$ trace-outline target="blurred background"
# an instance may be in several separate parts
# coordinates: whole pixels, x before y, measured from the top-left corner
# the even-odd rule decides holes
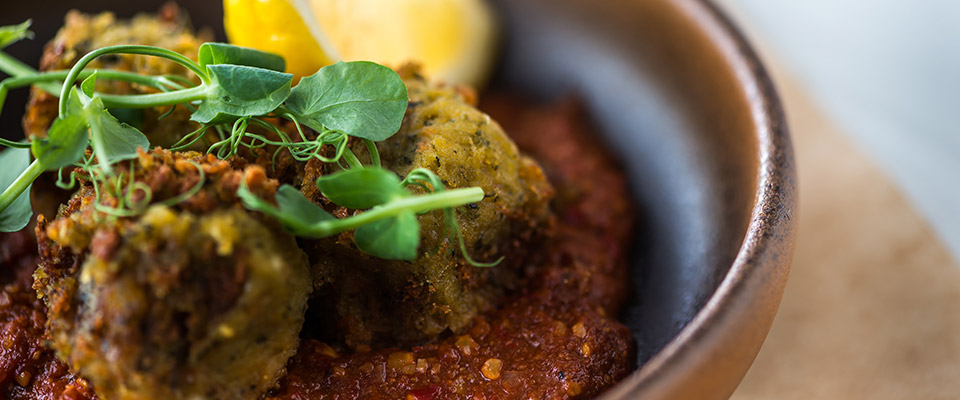
[[[960,85],[960,0],[877,1],[861,0],[715,0],[750,38],[771,72],[784,101],[797,156],[800,195],[798,243],[787,287],[775,321],[753,366],[734,395],[734,400],[879,399],[960,399],[960,267],[960,209]]]
[[[960,0],[879,1],[873,0],[717,0],[719,4],[736,20],[767,60],[799,82],[830,117],[891,177],[942,238],[955,258],[960,258],[960,140]]]

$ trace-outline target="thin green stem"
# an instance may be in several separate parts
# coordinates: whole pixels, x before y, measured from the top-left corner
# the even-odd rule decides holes
[[[57,81],[62,80],[65,73],[39,73],[28,75],[11,77],[3,80],[0,84],[10,89],[13,89],[31,85],[38,82],[49,81]]]
[[[27,75],[15,76],[0,81],[0,108],[2,108],[9,90],[46,82],[58,82],[64,80],[70,72],[62,69],[61,71],[54,71],[35,73]],[[107,79],[125,81],[145,85],[156,88],[162,88],[162,83],[158,78],[125,71],[109,70],[85,70],[79,75],[79,79],[84,79],[95,73],[100,77]],[[60,92],[61,86],[56,84],[57,91],[55,94]]]
[[[0,50],[0,70],[14,77],[23,77],[37,74],[37,71],[30,67],[13,58]],[[62,86],[52,82],[41,82],[36,84],[37,87],[45,92],[55,95],[59,95]]]
[[[27,142],[21,142],[11,141],[6,139],[0,138],[0,145],[7,147],[14,148],[18,148],[22,149],[25,148],[29,148],[31,147],[31,143]]]
[[[244,137],[248,123],[248,118],[241,118],[236,120],[233,126],[232,135],[231,137],[232,139],[229,156],[236,155],[238,151]],[[220,157],[223,158],[228,158],[226,157]]]
[[[365,145],[371,158],[371,162],[373,166],[377,167],[381,167],[381,162],[379,152],[374,141],[364,138],[363,141]]]
[[[95,69],[82,71],[78,79],[84,79],[93,73],[97,74],[98,79],[116,80],[139,84],[152,87],[158,89],[162,89],[166,83],[162,77],[150,76],[127,71],[114,70],[108,69]],[[66,79],[66,75],[70,71],[63,71],[64,75],[64,79]]]
[[[203,125],[198,129],[188,134],[183,136],[180,140],[170,147],[170,151],[181,151],[191,146],[198,141],[203,138],[209,126]],[[184,144],[187,140],[191,140],[188,143]],[[190,138],[195,136],[195,138],[191,139]]]
[[[60,97],[59,110],[60,115],[65,115],[67,111],[67,97],[68,91],[75,83],[80,73],[92,60],[101,55],[118,53],[127,54],[135,54],[153,56],[167,59],[175,62],[185,67],[190,70],[200,78],[204,87],[208,82],[208,78],[206,74],[198,64],[186,57],[180,54],[170,50],[154,46],[132,45],[120,45],[116,46],[110,46],[98,49],[86,54],[76,63],[65,78]],[[154,96],[152,95],[142,95],[133,97]],[[158,105],[171,105],[171,103],[157,104]],[[107,103],[106,98],[104,98],[105,105]]]
[[[446,191],[396,200],[381,206],[376,207],[357,215],[343,219],[337,220],[322,221],[310,227],[304,232],[296,232],[302,235],[320,237],[324,237],[350,230],[381,220],[394,217],[402,213],[411,212],[417,213],[467,204],[477,202],[483,199],[484,193],[480,187],[472,187]]]
[[[36,74],[37,70],[11,56],[5,52],[0,51],[0,70],[9,75],[15,77]]]
[[[37,178],[45,169],[38,160],[34,160],[16,179],[13,183],[0,194],[0,213],[7,209]]]
[[[48,81],[57,81],[61,79],[49,74],[33,74],[29,75],[15,76],[0,81],[0,108],[2,108],[8,93],[10,89],[14,89],[31,85],[31,84]]]
[[[64,167],[58,169],[58,177],[56,183],[57,187],[66,190],[73,190],[77,183],[77,172],[72,170],[69,176],[69,181],[63,181],[63,173]]]
[[[177,75],[165,75],[157,78],[166,84],[177,87],[182,88],[194,85],[194,82],[187,78],[183,76]]]
[[[281,141],[285,144],[293,144],[293,143],[289,136],[285,132],[281,130],[275,125],[271,123],[262,120],[258,118],[252,118],[251,121],[255,124],[263,128],[271,131],[280,137]]]
[[[166,83],[164,78],[160,77],[139,74],[134,72],[108,69],[91,69],[81,71],[77,78],[80,80],[85,79],[96,72],[98,79],[118,80],[145,85],[159,89]],[[35,73],[30,75],[7,78],[13,82],[20,82],[17,80],[31,78],[46,81],[62,81],[66,79],[71,71],[68,70],[57,70]]]
[[[303,131],[301,126],[296,117],[296,116],[291,113],[282,105],[277,108],[274,113],[275,113],[293,122],[303,142],[309,141]]]
[[[120,95],[98,94],[103,101],[105,106],[109,108],[147,108],[167,106],[186,103],[204,99],[206,96],[206,86],[196,86],[191,88],[167,92],[136,95]]]
[[[170,107],[170,109],[163,114],[158,117],[157,120],[158,121],[162,120],[172,114],[176,109],[177,105],[174,105]]]
[[[468,251],[461,231],[457,222],[455,213],[452,208],[447,208],[443,210],[448,230],[458,243],[461,253],[468,263],[476,267],[483,267],[487,268],[496,266],[506,258],[502,256],[496,260],[491,262],[481,262],[474,259],[470,255]]]
[[[363,165],[349,147],[347,146],[343,152],[343,156],[347,163],[350,168],[363,168]]]

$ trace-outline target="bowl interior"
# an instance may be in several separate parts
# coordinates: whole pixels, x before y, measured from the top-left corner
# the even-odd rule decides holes
[[[632,261],[633,294],[622,318],[637,339],[639,362],[646,361],[673,339],[710,298],[729,269],[745,236],[756,191],[758,162],[750,108],[734,76],[715,48],[667,1],[494,0],[504,30],[503,53],[493,84],[520,90],[545,100],[576,93],[583,99],[609,147],[617,153],[628,172],[640,217],[639,231],[634,240]],[[42,45],[54,35],[70,3],[56,0],[45,7],[41,16],[28,2],[12,3],[0,22],[7,25],[32,16],[38,36],[33,45],[16,45],[9,50],[23,60],[38,60]],[[79,6],[84,11],[115,10],[120,17],[157,9],[165,0],[150,0],[134,3],[94,0]],[[221,2],[213,0],[206,2],[182,2],[197,27],[221,27]],[[19,136],[19,118],[26,91],[13,92],[0,120],[6,136]]]
[[[640,218],[631,263],[634,291],[623,318],[638,342],[638,360],[643,363],[672,340],[703,306],[726,275],[744,239],[756,191],[758,162],[754,124],[746,97],[714,46],[668,1],[501,0],[496,2],[503,18],[506,39],[497,82],[547,99],[575,92],[583,98],[605,141],[619,156],[628,173]]]

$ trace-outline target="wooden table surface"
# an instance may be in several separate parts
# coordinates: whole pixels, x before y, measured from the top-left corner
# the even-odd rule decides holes
[[[770,333],[756,361],[732,399],[738,400],[769,399],[960,399],[960,269],[925,221],[877,166],[847,140],[845,134],[823,114],[796,82],[774,65],[773,74],[784,101],[796,149],[799,180],[799,236],[795,257],[783,301]]]

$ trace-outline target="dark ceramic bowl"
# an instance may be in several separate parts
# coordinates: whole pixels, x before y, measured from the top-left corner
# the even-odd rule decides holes
[[[781,106],[766,72],[745,40],[719,11],[706,1],[690,0],[498,0],[507,33],[501,76],[502,83],[547,98],[574,91],[583,97],[610,147],[619,153],[629,174],[641,217],[633,262],[634,296],[623,318],[637,340],[641,368],[609,391],[603,398],[684,399],[725,399],[733,392],[758,353],[780,302],[791,260],[795,233],[795,186],[792,150]]]
[[[690,0],[498,0],[507,33],[499,83],[549,98],[573,91],[581,95],[610,147],[618,152],[627,169],[641,217],[632,266],[634,295],[623,317],[638,342],[640,369],[610,390],[603,398],[684,399],[725,399],[733,392],[758,353],[780,302],[791,261],[795,232],[795,187],[792,149],[781,106],[766,72],[745,40],[719,11],[706,1]]]
[[[768,76],[745,40],[716,8],[701,0],[495,0],[505,31],[503,54],[494,83],[548,100],[575,92],[582,97],[610,147],[618,152],[628,172],[641,218],[632,261],[633,297],[622,318],[637,338],[639,369],[608,392],[603,398],[686,399],[723,399],[732,393],[751,364],[768,331],[782,295],[795,242],[795,183],[791,146],[781,107]],[[34,46],[19,45],[10,49],[23,60],[38,60],[41,44],[52,37],[71,3],[55,0],[41,9],[26,1],[8,5],[0,23],[9,24],[33,16],[38,36]],[[84,11],[116,10],[120,16],[157,9],[163,0],[136,2],[89,0],[79,7]],[[182,2],[197,26],[221,27],[220,0]],[[6,132],[16,132],[22,98],[9,100],[3,123]]]

